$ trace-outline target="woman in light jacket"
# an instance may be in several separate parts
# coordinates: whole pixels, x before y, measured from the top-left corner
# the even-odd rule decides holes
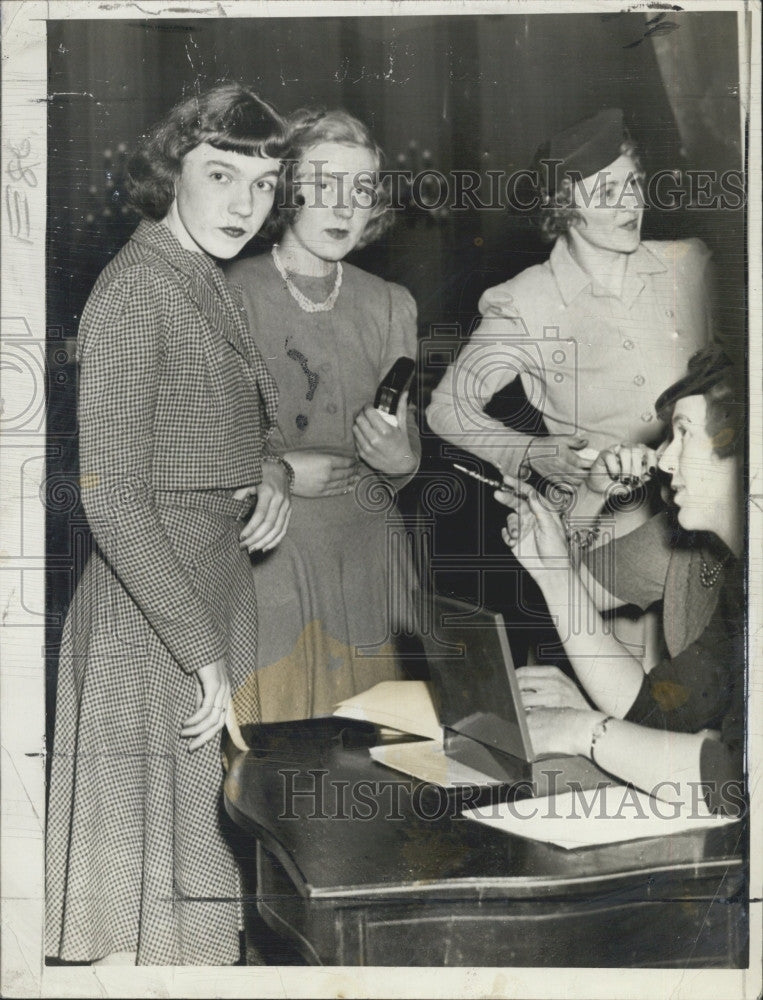
[[[644,207],[641,164],[619,109],[608,109],[561,132],[537,151],[536,172],[541,232],[554,245],[548,260],[485,292],[478,304],[482,319],[432,395],[426,415],[431,428],[444,439],[495,465],[505,475],[536,475],[552,483],[573,486],[584,479],[599,451],[624,441],[656,447],[665,432],[652,401],[685,371],[689,358],[712,337],[709,253],[702,241],[641,241]],[[483,412],[494,394],[519,376],[529,403],[541,414],[548,435],[535,436],[512,429]],[[617,614],[617,633],[650,664],[658,659],[656,619],[636,618]],[[635,496],[629,510],[620,512],[620,531],[630,530],[650,516],[654,497]]]
[[[685,371],[689,358],[711,338],[709,252],[699,240],[642,242],[640,234],[644,209],[641,164],[618,109],[609,109],[560,133],[536,153],[540,230],[554,244],[548,260],[485,292],[479,303],[482,320],[433,393],[426,415],[431,428],[443,438],[496,465],[505,475],[517,475],[525,466],[552,482],[575,482],[583,480],[598,450],[625,441],[655,445],[665,431],[652,402]],[[519,376],[529,401],[542,414],[549,436],[531,436],[511,429],[482,412],[492,396]]]

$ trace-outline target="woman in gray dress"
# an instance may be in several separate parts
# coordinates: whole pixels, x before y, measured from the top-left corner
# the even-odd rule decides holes
[[[46,855],[46,954],[68,961],[119,964],[231,964],[239,961],[240,895],[237,866],[220,824],[221,771],[219,735],[234,701],[239,722],[256,722],[259,713],[253,685],[257,622],[248,553],[278,544],[289,516],[288,469],[264,445],[276,413],[277,390],[214,258],[232,258],[258,230],[272,207],[284,146],[283,124],[272,108],[235,83],[184,101],[151,132],[130,166],[130,199],[144,218],[129,241],[99,276],[79,327],[80,391],[78,405],[82,502],[96,543],[66,618],[59,665]]]
[[[418,468],[419,444],[413,412],[402,399],[399,424],[388,424],[372,406],[377,386],[399,355],[416,356],[416,307],[409,292],[342,261],[351,250],[377,236],[387,224],[386,204],[377,180],[381,153],[362,124],[344,111],[298,113],[290,131],[293,174],[287,186],[286,207],[280,210],[281,238],[270,254],[234,263],[226,270],[230,281],[241,289],[253,334],[280,389],[280,408],[273,444],[294,468],[293,513],[285,543],[256,562],[255,577],[260,609],[258,679],[264,721],[301,718],[330,713],[338,701],[399,675],[394,636],[396,620],[405,613],[408,562],[394,494]]]

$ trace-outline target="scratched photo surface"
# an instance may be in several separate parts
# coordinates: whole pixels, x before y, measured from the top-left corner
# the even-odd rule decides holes
[[[30,471],[44,515],[44,608],[35,609],[35,652],[44,662],[44,751],[37,754],[47,798],[56,743],[57,684],[64,622],[95,543],[83,508],[78,428],[78,330],[97,277],[132,236],[141,220],[127,198],[127,165],[141,138],[173,105],[222,81],[240,81],[286,116],[305,108],[343,109],[366,125],[380,149],[392,225],[347,256],[341,284],[367,310],[342,313],[341,296],[323,313],[303,306],[332,292],[331,282],[294,283],[271,267],[272,236],[256,235],[242,250],[229,275],[254,275],[263,293],[243,292],[250,322],[284,287],[302,310],[269,315],[260,348],[282,387],[276,449],[298,450],[368,400],[398,354],[416,356],[410,396],[421,453],[415,474],[401,473],[393,491],[380,476],[358,475],[347,489],[366,526],[344,537],[330,518],[293,522],[319,554],[295,575],[306,591],[284,598],[277,574],[257,594],[262,642],[280,672],[261,670],[256,695],[266,735],[241,713],[243,736],[260,747],[244,760],[227,739],[224,807],[220,772],[221,820],[241,866],[241,896],[212,902],[238,907],[243,924],[238,965],[213,982],[202,978],[146,979],[147,969],[101,969],[50,954],[37,930],[39,968],[14,978],[15,995],[136,995],[149,988],[173,995],[468,996],[467,970],[479,970],[480,996],[612,995],[626,969],[629,996],[659,995],[686,970],[727,972],[735,995],[747,996],[741,976],[760,956],[748,821],[661,839],[655,830],[634,840],[573,849],[563,840],[526,839],[461,816],[487,800],[474,793],[442,793],[431,775],[417,788],[399,767],[381,767],[368,725],[331,723],[331,704],[385,679],[433,683],[428,660],[464,640],[471,650],[469,692],[438,679],[435,708],[463,716],[462,697],[484,718],[478,739],[502,746],[489,726],[507,719],[529,744],[516,686],[496,686],[494,663],[574,672],[540,587],[504,538],[508,510],[493,497],[509,467],[501,434],[509,427],[520,441],[541,440],[562,410],[569,426],[585,425],[639,397],[633,432],[656,448],[654,399],[685,370],[694,330],[712,330],[737,369],[742,397],[750,377],[748,147],[743,125],[751,71],[739,42],[748,32],[736,3],[699,10],[493,5],[488,13],[376,10],[322,3],[314,11],[248,8],[247,16],[218,16],[201,3],[172,12],[113,3],[109,16],[56,17],[55,5],[45,6],[44,49],[46,152],[22,131],[19,112],[3,125],[3,255],[35,244],[34,212],[44,205],[44,341],[34,339],[24,318],[3,311],[3,368],[44,367],[44,403],[2,417],[12,443],[44,427],[44,447]],[[461,386],[482,380],[490,388],[479,404],[458,394],[448,426],[440,394],[496,287],[547,261],[552,244],[537,226],[531,171],[540,145],[572,124],[610,108],[621,108],[644,199],[640,239],[687,277],[685,287],[666,285],[634,312],[649,309],[661,353],[650,357],[632,338],[639,321],[599,310],[590,337],[611,336],[619,381],[591,392],[600,375],[557,318],[574,294],[569,287],[533,300],[531,326],[544,336],[515,334],[499,363],[478,357]],[[337,640],[333,630],[331,530],[364,574],[344,568],[363,629]],[[608,618],[610,633],[647,658],[662,619],[639,611]],[[448,632],[448,614],[470,605],[508,637],[493,645],[476,634]],[[340,357],[313,339],[322,328],[342,337],[368,316],[359,348]],[[616,513],[634,526],[646,521],[660,497],[644,488]],[[402,330],[369,378],[362,351],[378,351],[374,330]],[[303,698],[303,664],[317,647],[329,665]],[[745,398],[747,434],[755,439],[760,411]],[[569,969],[576,980],[549,984],[548,970]],[[367,670],[368,684],[342,687],[351,671]],[[320,977],[309,965],[343,967],[335,980]],[[479,772],[486,761],[465,754],[458,762]],[[613,538],[614,520],[604,518],[595,535]],[[34,871],[41,867],[42,838],[34,838]],[[358,445],[349,417],[343,447]],[[660,280],[648,272],[631,296]],[[705,589],[716,583],[703,558]],[[647,969],[663,971],[660,980],[638,977]],[[495,309],[515,306],[508,290]]]

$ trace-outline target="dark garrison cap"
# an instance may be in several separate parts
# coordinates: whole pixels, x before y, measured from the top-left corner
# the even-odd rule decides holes
[[[620,147],[627,134],[623,122],[623,111],[618,108],[604,109],[594,116],[578,122],[543,143],[536,152],[534,166],[539,175],[540,185],[553,195],[557,179],[561,180],[565,173],[574,172],[583,178],[588,177],[612,163],[620,156]],[[547,165],[542,161],[555,161],[557,166]]]

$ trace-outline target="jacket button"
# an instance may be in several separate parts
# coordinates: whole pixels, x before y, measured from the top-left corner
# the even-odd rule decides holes
[[[651,422],[653,418],[653,414],[650,412],[644,411],[641,416],[641,420],[646,423]]]
[[[641,375],[638,375],[634,377],[633,381],[636,386],[643,386],[645,383],[645,377]]]
[[[670,318],[672,318],[675,314],[674,310],[668,307],[665,311],[665,315]]]
[[[623,342],[623,348],[627,350],[632,350],[635,346],[633,341],[629,339],[628,339]]]

